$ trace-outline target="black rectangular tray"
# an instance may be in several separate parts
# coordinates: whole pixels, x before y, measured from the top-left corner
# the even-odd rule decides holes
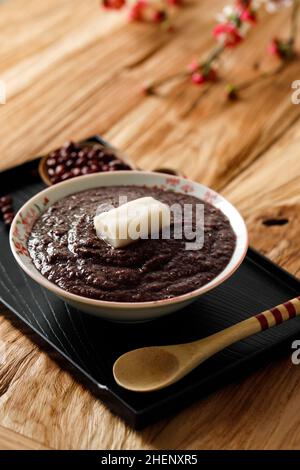
[[[214,389],[256,367],[276,348],[280,351],[287,351],[293,338],[300,334],[300,318],[296,318],[277,327],[255,335],[228,348],[207,361],[178,383],[164,390],[147,394],[139,394],[125,391],[115,383],[112,374],[112,366],[116,358],[125,351],[142,346],[190,341],[206,336],[300,294],[300,281],[250,248],[244,262],[235,274],[223,284],[183,310],[167,317],[150,322],[138,324],[123,324],[111,323],[80,312],[70,307],[27,277],[15,262],[9,249],[7,229],[0,222],[0,300],[32,329],[41,337],[64,357],[63,364],[114,412],[135,428],[140,428],[173,412],[206,395]],[[37,171],[38,162],[34,161],[0,174],[0,194],[11,193],[16,210],[32,196],[44,188]]]

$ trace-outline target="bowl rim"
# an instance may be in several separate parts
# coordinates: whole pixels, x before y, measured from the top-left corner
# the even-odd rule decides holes
[[[33,205],[36,199],[42,197],[47,197],[48,193],[59,187],[76,185],[81,180],[94,179],[96,175],[111,175],[120,175],[124,176],[128,175],[137,174],[143,176],[162,176],[167,179],[168,175],[158,172],[134,170],[123,170],[110,173],[97,173],[78,177],[52,185],[37,193],[27,201],[23,205],[18,211],[15,216],[10,229],[9,237],[10,247],[14,257],[18,264],[23,270],[28,275],[41,286],[52,292],[61,298],[78,303],[90,305],[96,307],[102,307],[108,309],[128,309],[153,308],[191,301],[195,298],[213,289],[225,281],[238,269],[245,257],[249,246],[249,239],[247,227],[243,218],[235,206],[231,203],[223,196],[207,186],[195,181],[179,176],[175,176],[182,182],[200,186],[204,189],[216,195],[227,204],[240,219],[243,245],[243,250],[230,270],[225,275],[224,273],[233,258],[228,263],[220,273],[208,283],[192,291],[170,298],[150,301],[138,302],[124,302],[100,300],[94,299],[71,293],[61,288],[54,283],[50,281],[39,272],[32,262],[32,270],[24,263],[17,250],[13,241],[13,233],[20,214]],[[92,189],[96,186],[92,186],[88,189]],[[75,190],[73,194],[80,191]],[[210,203],[214,206],[214,202]],[[234,250],[232,258],[235,252]]]

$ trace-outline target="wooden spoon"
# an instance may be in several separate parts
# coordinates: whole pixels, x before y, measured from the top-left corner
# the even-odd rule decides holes
[[[116,382],[125,389],[137,392],[149,392],[161,389],[175,383],[211,356],[232,344],[249,336],[277,325],[300,314],[300,296],[285,303],[247,319],[222,331],[200,340],[184,344],[147,347],[130,351],[118,358],[113,367],[113,372]]]

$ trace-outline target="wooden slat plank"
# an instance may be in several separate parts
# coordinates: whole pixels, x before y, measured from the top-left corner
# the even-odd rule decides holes
[[[290,130],[259,159],[243,172],[224,190],[224,194],[239,208],[246,219],[250,230],[250,242],[277,262],[284,265],[288,270],[296,275],[300,276],[299,255],[299,247],[298,243],[300,218],[300,165],[299,152],[300,130],[298,121]],[[275,220],[287,220],[285,225],[267,225],[263,222]]]

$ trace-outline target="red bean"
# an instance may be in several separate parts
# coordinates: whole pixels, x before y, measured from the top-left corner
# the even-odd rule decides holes
[[[9,217],[14,215],[12,208],[11,207],[11,211],[4,214],[3,215],[4,220],[5,218],[9,218]]]
[[[58,163],[60,164],[64,164],[68,159],[68,153],[67,155],[63,155],[58,158]]]
[[[72,176],[71,172],[68,172],[64,173],[61,177],[61,181],[64,181],[72,177]]]
[[[7,204],[9,205],[3,206],[1,208],[1,212],[4,214],[13,212],[13,209],[11,204]]]
[[[68,142],[66,142],[63,146],[64,149],[68,152],[70,152],[75,149],[75,145],[74,142],[70,141]]]
[[[98,160],[94,159],[93,160],[89,160],[87,163],[87,166],[92,167],[94,165],[96,165],[98,167],[100,166],[100,162]]]
[[[109,166],[111,171],[115,171],[122,170],[126,169],[126,165],[122,162],[119,160],[115,160],[117,161],[111,162],[111,164]]]
[[[99,166],[94,164],[90,166],[90,171],[94,173],[99,171]]]
[[[12,204],[12,197],[8,196],[4,196],[0,198],[0,207],[2,207],[9,204]]]
[[[52,183],[55,184],[73,177],[104,171],[113,171],[125,169],[130,169],[128,165],[124,163],[115,156],[111,150],[101,146],[95,145],[91,146],[81,147],[71,141],[64,144],[64,146],[51,153],[47,161],[47,168],[49,177]]]
[[[72,168],[71,170],[71,174],[75,177],[80,175],[81,173],[81,172],[80,168]]]
[[[81,168],[81,174],[84,175],[88,174],[89,173],[89,169],[88,166],[85,166]]]
[[[93,149],[89,151],[87,155],[88,159],[94,159],[97,155],[97,151],[94,149]]]
[[[57,184],[60,180],[61,179],[57,176],[54,176],[50,178],[51,183],[53,184]]]
[[[12,221],[14,217],[14,213],[12,212],[11,212],[4,214],[4,218],[3,216],[4,222],[6,224],[11,224]]]
[[[56,166],[57,162],[56,158],[48,158],[46,162],[48,168],[51,168]]]
[[[101,157],[101,160],[105,163],[109,163],[116,159],[117,158],[113,155],[109,153],[105,154]]]
[[[57,166],[55,170],[55,174],[58,176],[60,176],[65,173],[66,168],[65,167],[65,166],[61,164]]]
[[[75,164],[77,167],[81,167],[85,165],[87,161],[86,158],[87,157],[81,157],[76,160]]]
[[[51,159],[52,158],[56,160],[58,159],[56,158],[58,158],[60,154],[60,150],[56,150],[54,151],[49,154],[49,158]]]
[[[65,166],[68,168],[72,168],[70,167],[74,166],[74,161],[71,159],[70,159],[66,161]]]

